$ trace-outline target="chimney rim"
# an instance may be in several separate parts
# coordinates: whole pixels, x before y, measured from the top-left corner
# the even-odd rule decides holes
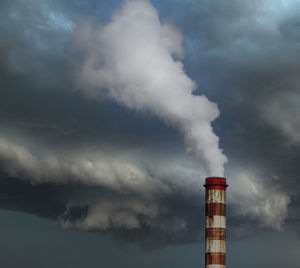
[[[226,182],[226,178],[224,177],[207,177],[205,183],[204,187],[210,187],[217,186],[226,187],[224,188],[228,187],[228,184]]]

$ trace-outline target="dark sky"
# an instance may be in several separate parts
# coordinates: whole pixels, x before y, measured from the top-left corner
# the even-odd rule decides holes
[[[300,137],[300,16],[300,3],[296,0],[217,1],[213,0],[108,1],[104,0],[73,1],[63,0],[5,0],[0,2],[0,189],[1,236],[0,267],[166,267],[198,267],[204,264],[203,223],[204,178],[209,175],[221,175],[225,164],[225,175],[228,181],[228,267],[281,267],[294,268],[300,265],[300,189],[299,185]]]

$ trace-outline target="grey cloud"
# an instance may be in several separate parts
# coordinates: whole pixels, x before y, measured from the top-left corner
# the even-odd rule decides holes
[[[266,178],[262,178],[260,174],[249,170],[232,169],[231,172],[234,179],[230,189],[229,202],[234,204],[236,214],[240,214],[257,222],[257,225],[263,227],[270,226],[274,228],[280,229],[283,225],[288,215],[288,205],[290,202],[290,197],[280,189],[278,189],[278,184],[272,180],[267,180]],[[237,205],[242,199],[243,205]]]
[[[299,144],[300,140],[300,114],[299,107],[300,95],[292,92],[293,93],[284,93],[286,94],[281,93],[274,95],[276,96],[270,97],[269,103],[263,109],[263,117],[266,121],[268,123],[274,128],[280,131],[289,138],[290,142]]]
[[[146,157],[140,157],[139,161],[128,158],[115,157],[111,159],[108,155],[96,156],[78,154],[68,158],[59,158],[52,156],[35,156],[28,150],[22,146],[13,144],[1,137],[0,144],[0,160],[2,169],[8,177],[20,180],[25,184],[31,182],[38,190],[45,184],[50,184],[53,190],[50,194],[56,197],[49,200],[57,207],[56,213],[52,214],[60,221],[63,228],[76,228],[86,230],[95,230],[110,231],[125,237],[133,232],[142,233],[141,244],[147,243],[149,247],[160,244],[155,239],[150,242],[149,237],[156,232],[166,240],[161,245],[172,243],[190,243],[198,241],[202,238],[201,226],[200,222],[204,215],[201,216],[200,211],[204,211],[203,203],[204,193],[202,174],[198,169],[180,164],[173,158],[167,160],[158,164],[152,160],[145,162]],[[260,228],[277,229],[281,228],[287,216],[290,198],[283,192],[277,189],[275,182],[267,188],[257,175],[244,171],[235,171],[228,183],[232,182],[228,203],[233,213],[229,214],[235,229],[240,228],[240,223],[245,221],[253,223],[251,229]],[[244,236],[250,231],[246,228],[238,237]],[[21,197],[19,207],[24,199]]]
[[[57,86],[61,83],[66,80],[63,74],[67,74],[72,67],[72,60],[66,52],[68,48],[72,30],[74,23],[71,17],[63,14],[59,7],[55,6],[54,1],[50,4],[46,1],[8,1],[3,6],[0,12],[2,20],[0,28],[1,32],[0,44],[11,48],[10,59],[14,67],[17,71],[31,80],[31,85],[40,88],[47,88],[51,86]]]
[[[6,76],[10,77],[13,76],[16,72],[15,68],[12,62],[11,57],[12,48],[8,45],[2,45],[4,46],[0,46],[0,62],[1,60],[0,66],[1,80],[4,80],[8,77]]]
[[[211,99],[218,103],[222,116],[218,119],[216,131],[221,137],[221,144],[227,153],[233,165],[229,165],[227,170],[231,175],[231,169],[239,166],[248,170],[250,165],[255,173],[258,169],[263,176],[259,176],[265,185],[270,177],[276,178],[276,183],[280,185],[279,192],[284,191],[289,193],[291,201],[290,206],[290,213],[294,215],[298,205],[299,188],[297,184],[299,180],[299,126],[298,122],[299,106],[299,44],[297,34],[298,25],[299,1],[252,1],[247,3],[240,1],[227,1],[221,4],[216,3],[220,1],[187,1],[183,3],[178,3],[188,13],[173,13],[177,20],[184,29],[186,36],[187,57],[186,61],[192,76],[200,85],[199,92],[203,92]]]
[[[150,248],[173,244],[197,242],[201,239],[204,209],[202,181],[204,174],[192,160],[174,159],[173,155],[182,153],[181,142],[173,128],[165,126],[146,112],[141,115],[128,111],[112,102],[101,102],[83,99],[78,93],[69,93],[73,86],[68,79],[80,59],[70,52],[71,28],[59,26],[63,19],[75,21],[71,8],[61,10],[54,4],[48,7],[57,13],[57,22],[52,20],[40,4],[33,8],[25,2],[1,1],[1,32],[0,67],[2,76],[0,106],[1,136],[4,132],[9,139],[1,138],[0,152],[1,166],[1,207],[34,213],[40,216],[58,219],[63,227],[99,231],[109,231],[127,240],[139,241],[144,248]],[[217,102],[222,115],[214,123],[214,128],[230,161],[225,174],[230,179],[228,215],[230,237],[243,237],[250,234],[257,234],[266,228],[284,228],[286,219],[295,221],[299,220],[299,129],[297,118],[299,111],[299,59],[297,1],[286,1],[286,6],[279,9],[277,1],[225,1],[221,6],[211,1],[174,1],[161,3],[167,5],[168,12],[180,7],[175,23],[181,28],[184,36],[185,54],[183,61],[188,74],[199,84],[198,92]],[[24,140],[11,137],[18,134],[29,138]],[[168,151],[162,155],[149,156],[161,151]],[[115,147],[108,154],[105,147]],[[92,148],[101,152],[86,152]],[[19,17],[10,16],[14,10]]]

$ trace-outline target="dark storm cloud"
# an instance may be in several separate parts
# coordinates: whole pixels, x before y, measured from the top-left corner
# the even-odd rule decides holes
[[[199,84],[199,91],[206,94],[219,104],[221,116],[216,125],[217,132],[221,137],[221,144],[230,158],[228,171],[233,167],[249,168],[260,173],[265,187],[274,183],[281,189],[289,193],[291,197],[290,213],[294,216],[298,205],[299,187],[297,183],[299,179],[299,116],[300,112],[299,69],[300,52],[299,37],[299,1],[252,1],[247,3],[240,1],[228,1],[220,3],[219,1],[186,1],[182,3],[177,2],[185,12],[176,12],[177,6],[171,5],[174,9],[174,15],[187,35],[186,41],[187,55],[186,63],[192,76]]]
[[[87,200],[85,203],[80,202],[80,205],[76,205],[76,196],[82,198],[86,196],[88,200],[97,195],[99,200],[118,202],[122,199],[116,197],[115,195],[95,186],[91,187],[80,184],[56,185],[50,183],[35,185],[26,182],[1,175],[0,208],[36,214],[37,216],[51,219],[60,220],[64,228],[68,228],[67,224],[78,222],[87,216],[89,208]],[[147,250],[172,244],[180,244],[198,242],[203,238],[203,234],[198,228],[203,220],[203,215],[194,212],[205,208],[179,201],[179,195],[163,200],[165,206],[176,208],[176,212],[178,219],[173,219],[174,210],[167,212],[149,226],[148,217],[140,214],[141,228],[136,229],[120,228],[113,228],[110,230],[115,237],[124,239],[128,241],[138,242],[143,249]],[[189,228],[178,231],[176,225],[182,224],[180,219],[183,215],[188,218]],[[169,227],[168,232],[160,227],[164,225]],[[90,229],[99,232],[104,232],[101,228]],[[129,199],[127,196],[126,203]]]
[[[1,62],[0,67],[1,77],[1,81],[5,80],[6,77],[12,76],[15,72],[16,71],[14,67],[10,57],[11,53],[11,47],[7,45],[8,46],[4,46],[4,45],[0,47],[0,58]]]
[[[179,185],[174,182],[174,173],[172,178],[164,177],[164,181],[170,188],[169,194],[157,195],[153,198],[149,196],[141,196],[142,191],[134,192],[123,191],[118,193],[99,185],[88,185],[79,182],[67,183],[30,183],[23,179],[16,179],[5,174],[1,174],[0,208],[32,213],[39,216],[60,221],[63,228],[78,228],[98,232],[110,231],[116,238],[139,243],[144,250],[149,250],[166,246],[200,242],[204,239],[203,226],[204,218],[203,191],[188,190],[184,185]],[[236,216],[239,208],[238,204],[229,202],[229,215],[228,222],[230,227],[228,231],[231,238],[239,238],[259,233],[265,228],[256,229],[262,223],[258,220],[262,215],[254,215]],[[262,198],[252,192],[249,200],[243,196],[247,204],[254,203],[258,207],[250,209],[263,209],[263,205],[253,199]],[[202,188],[202,184],[198,182],[192,186]],[[276,201],[275,195],[271,201]],[[246,183],[246,188],[250,185]]]
[[[159,247],[169,244],[200,242],[202,217],[203,190],[201,179],[203,175],[191,158],[186,156],[179,136],[174,129],[145,112],[141,115],[127,110],[110,101],[88,100],[74,90],[73,75],[81,64],[81,60],[72,49],[73,32],[80,20],[92,15],[101,21],[109,20],[114,4],[97,1],[38,1],[1,1],[0,68],[1,73],[0,110],[0,129],[1,207],[14,210],[20,210],[51,218],[60,220],[63,227],[90,230],[112,231],[119,237],[138,242],[145,248]],[[258,233],[265,228],[281,228],[287,216],[289,203],[290,219],[299,219],[299,188],[296,183],[299,178],[299,100],[299,64],[300,50],[297,12],[299,8],[296,1],[286,1],[286,7],[279,6],[279,1],[223,1],[203,1],[153,1],[164,16],[174,17],[173,22],[182,28],[186,50],[183,62],[188,73],[199,85],[199,93],[204,94],[219,105],[221,116],[214,124],[222,146],[230,159],[226,174],[229,178],[229,221],[233,238]],[[117,160],[111,165],[111,159],[117,156]]]
[[[2,72],[3,78],[1,81],[1,114],[2,128],[7,121],[14,125],[14,121],[38,121],[45,113],[45,106],[49,105],[49,101],[43,94],[54,97],[53,88],[57,91],[64,87],[71,70],[70,59],[65,52],[68,48],[68,40],[71,34],[70,29],[55,17],[55,10],[48,9],[44,1],[39,1],[38,5],[35,1],[7,1],[2,3],[1,14],[2,18],[0,28],[1,33],[0,42],[1,52],[1,69],[5,68],[6,71]],[[54,21],[58,21],[55,25]],[[52,89],[52,93],[48,92]]]
[[[46,1],[39,1],[38,4],[34,1],[10,1],[4,4],[1,13],[2,22],[0,27],[2,34],[0,39],[0,43],[11,48],[10,58],[16,70],[30,78],[32,84],[37,85],[41,87],[57,85],[57,83],[63,80],[62,73],[67,74],[69,64],[68,61],[70,60],[65,52],[67,48],[69,39],[73,25],[72,20],[61,13],[61,11],[54,8],[47,4]]]
[[[100,20],[110,15],[109,10],[117,4],[95,1],[84,3],[80,1],[57,1],[39,1],[38,5],[35,1],[8,1],[2,4],[1,14],[2,22],[0,26],[1,34],[0,40],[1,74],[1,81],[0,116],[1,124],[0,131],[5,136],[13,136],[17,133],[21,133],[30,140],[34,136],[36,142],[58,147],[58,149],[82,146],[95,146],[95,144],[112,144],[120,146],[132,146],[159,147],[161,143],[181,149],[181,145],[177,141],[180,137],[173,129],[146,113],[140,115],[118,106],[116,103],[108,101],[104,102],[84,99],[79,93],[74,92],[74,73],[80,63],[78,55],[74,55],[72,49],[73,29],[82,17],[101,15]]]

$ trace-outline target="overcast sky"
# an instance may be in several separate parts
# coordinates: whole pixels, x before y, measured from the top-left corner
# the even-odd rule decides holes
[[[300,2],[296,0],[259,0],[251,1],[229,0],[132,0],[124,1],[90,0],[86,1],[72,0],[5,0],[0,2],[0,183],[1,244],[0,266],[9,267],[192,267],[204,266],[204,181],[206,176],[226,176],[228,183],[228,267],[282,267],[293,268],[300,265],[300,166]]]

